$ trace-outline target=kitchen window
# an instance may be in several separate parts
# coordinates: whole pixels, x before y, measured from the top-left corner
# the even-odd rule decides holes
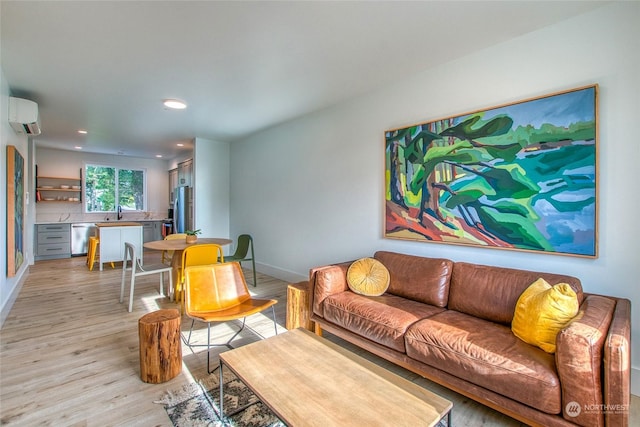
[[[136,169],[125,169],[100,165],[85,165],[85,206],[86,212],[116,212],[120,206],[123,211],[145,211],[146,198],[144,190],[146,186],[146,175],[144,170]]]

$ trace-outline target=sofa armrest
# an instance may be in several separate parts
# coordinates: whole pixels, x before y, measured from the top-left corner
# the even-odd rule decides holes
[[[603,349],[612,319],[616,303],[616,299],[595,295],[587,295],[584,300],[577,317],[557,335],[556,364],[561,384],[563,412],[565,418],[579,425],[604,426],[604,414],[601,410],[603,403],[603,394],[604,390],[602,376]]]
[[[606,425],[625,427],[629,426],[630,380],[631,352],[630,348],[631,330],[631,302],[627,299],[618,299],[604,349],[604,402],[607,409],[605,413]]]
[[[346,291],[348,288],[346,277],[347,271],[352,262],[346,262],[338,264],[314,268],[310,270],[310,298],[311,312],[316,315],[323,317],[322,301],[330,295]]]

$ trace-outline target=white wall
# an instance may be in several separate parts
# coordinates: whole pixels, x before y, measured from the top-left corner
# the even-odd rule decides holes
[[[259,133],[231,146],[231,233],[249,232],[255,239],[259,269],[286,280],[304,280],[310,267],[367,256],[380,249],[473,262],[569,274],[581,277],[585,291],[630,298],[634,307],[640,303],[640,290],[635,281],[640,275],[640,228],[637,216],[640,211],[637,180],[640,151],[636,129],[640,110],[640,2],[615,3],[586,14],[506,42],[413,76],[358,99]],[[599,259],[593,259],[383,239],[384,162],[383,137],[385,130],[594,83],[599,84]],[[633,393],[640,394],[640,327],[632,329]],[[425,40],[425,50],[416,54],[438,54],[438,49],[446,49],[446,34],[440,43]],[[640,326],[640,313],[637,309],[632,312],[632,323]]]
[[[169,206],[168,181],[168,161],[158,159],[148,159],[71,151],[42,148],[36,148],[35,153],[35,162],[38,166],[38,175],[46,176],[77,177],[84,168],[87,163],[126,168],[145,169],[146,176],[147,211],[143,213],[123,213],[123,220],[162,219],[166,218]],[[117,218],[115,214],[90,214],[83,213],[83,203],[37,203],[36,208],[36,222],[54,222],[62,220],[66,222],[97,221],[103,221],[108,217],[111,221]]]
[[[25,210],[24,249],[24,261],[15,276],[7,278],[7,226],[13,227],[13,224],[7,224],[6,208],[0,208],[0,257],[0,326],[4,322],[17,295],[28,270],[29,260],[32,256],[32,246],[28,243],[33,240],[29,225],[30,209],[28,205]],[[1,166],[0,181],[0,204],[6,207],[7,187],[6,165],[7,157],[7,145],[14,145],[24,159],[25,175],[25,192],[29,187],[30,167],[28,149],[29,144],[28,139],[25,135],[17,135],[10,126],[8,122],[8,109],[9,87],[0,65],[0,138],[1,144],[0,162]]]
[[[194,146],[194,177],[193,182],[194,190],[194,229],[201,229],[203,237],[212,237],[229,238],[229,164],[230,152],[229,143],[196,138]],[[228,252],[229,248],[225,248],[225,252]]]

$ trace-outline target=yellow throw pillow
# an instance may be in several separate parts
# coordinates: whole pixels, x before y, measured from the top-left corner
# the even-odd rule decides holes
[[[386,267],[380,262],[373,258],[362,258],[352,263],[347,272],[347,282],[350,289],[356,293],[367,296],[378,296],[383,294],[388,288],[390,281],[390,276]]]
[[[549,353],[556,353],[556,337],[559,331],[565,327],[578,313],[579,307],[577,296],[574,290],[567,283],[560,283],[552,286],[541,278],[532,284],[522,293],[517,302],[512,325],[512,331],[517,337],[530,344],[535,345]]]

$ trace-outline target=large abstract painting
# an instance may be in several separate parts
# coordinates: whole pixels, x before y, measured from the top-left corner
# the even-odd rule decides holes
[[[591,257],[597,257],[597,84],[537,98],[385,132],[385,237],[392,238]]]
[[[18,150],[13,146],[9,145],[7,148],[7,201],[6,205],[7,209],[7,277],[14,277],[24,261],[23,254],[24,247],[23,242],[25,196],[24,189],[24,160]]]

